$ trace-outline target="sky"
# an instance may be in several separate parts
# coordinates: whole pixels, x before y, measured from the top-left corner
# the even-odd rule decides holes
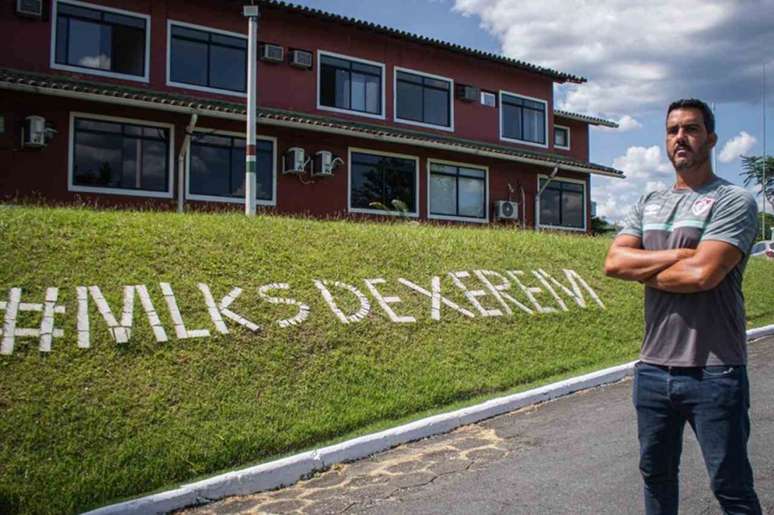
[[[394,0],[387,2],[372,0],[291,0],[295,3],[518,59],[588,78],[584,85],[555,85],[555,108],[618,121],[619,129],[592,128],[590,135],[590,161],[625,171],[627,180],[592,176],[591,197],[597,204],[597,213],[612,222],[620,221],[642,193],[674,184],[674,173],[664,150],[664,124],[666,107],[677,98],[696,97],[715,105],[717,141],[716,153],[717,175],[742,186],[740,155],[762,155],[764,150],[763,65],[766,64],[766,153],[774,154],[774,39],[774,0],[593,0]]]

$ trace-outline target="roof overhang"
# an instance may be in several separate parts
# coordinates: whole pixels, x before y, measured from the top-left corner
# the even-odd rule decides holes
[[[537,154],[499,145],[492,145],[464,139],[431,135],[415,131],[399,130],[377,125],[371,125],[263,108],[258,108],[258,124],[334,134],[373,140],[456,152],[552,168],[557,167],[562,170],[609,177],[624,178],[623,172],[605,166],[568,159],[561,156]],[[0,89],[98,102],[184,114],[240,121],[246,121],[245,105],[163,94],[118,88],[114,86],[96,85],[85,82],[65,80],[60,84],[44,78],[21,80],[15,80],[0,72]]]
[[[617,122],[605,119],[582,114],[558,110],[554,110],[554,116],[556,117],[584,122],[585,122],[591,125],[602,126],[612,128],[617,128],[620,126]]]

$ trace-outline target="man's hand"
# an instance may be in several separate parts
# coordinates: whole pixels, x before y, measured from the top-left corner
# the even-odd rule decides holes
[[[694,255],[678,261],[644,281],[647,286],[661,290],[676,293],[692,293],[709,290],[716,287],[737,264],[742,259],[742,252],[736,247],[726,242],[711,240],[700,242]]]
[[[627,280],[643,282],[680,261],[693,257],[696,251],[692,249],[683,248],[653,251],[642,249],[642,238],[630,235],[621,235],[616,237],[609,250],[605,263],[605,272],[607,276]]]

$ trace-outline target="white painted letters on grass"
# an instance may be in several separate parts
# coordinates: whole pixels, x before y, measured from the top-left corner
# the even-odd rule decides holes
[[[370,311],[370,303],[365,295],[355,287],[351,285],[337,281],[314,280],[315,285],[321,293],[323,298],[337,318],[344,324],[358,322],[365,318]],[[360,303],[360,307],[354,314],[346,315],[338,306],[333,296],[328,288],[329,285],[337,288],[346,290],[353,294]]]

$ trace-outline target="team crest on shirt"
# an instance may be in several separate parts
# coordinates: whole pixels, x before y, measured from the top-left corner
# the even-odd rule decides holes
[[[691,209],[692,213],[697,216],[700,216],[706,213],[712,206],[715,202],[714,198],[705,197],[699,199],[695,201]]]

